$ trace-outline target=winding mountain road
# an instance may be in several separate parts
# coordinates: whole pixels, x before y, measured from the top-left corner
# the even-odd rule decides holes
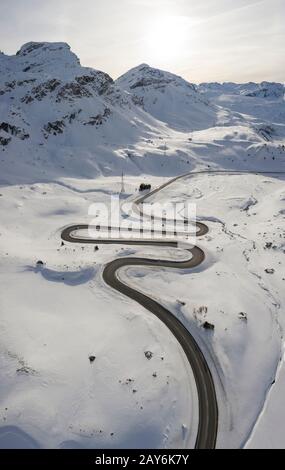
[[[199,422],[195,448],[200,449],[210,449],[215,448],[218,428],[218,407],[214,384],[210,369],[202,352],[192,335],[176,317],[173,313],[148,296],[124,283],[117,276],[117,271],[126,266],[150,266],[180,269],[191,269],[202,263],[205,257],[204,252],[196,246],[185,250],[192,254],[188,260],[178,261],[131,257],[116,259],[105,266],[103,273],[103,279],[107,285],[140,304],[160,319],[169,329],[183,348],[194,375],[198,394],[199,406]],[[132,238],[128,239],[124,238],[112,239],[107,237],[95,239],[78,236],[78,231],[91,229],[96,231],[99,227],[92,227],[88,225],[81,224],[68,227],[63,230],[61,235],[63,240],[70,243],[89,244],[107,244],[146,245],[178,248],[178,241],[165,239],[167,232],[159,239]],[[188,173],[172,178],[159,187],[146,194],[141,195],[134,203],[134,211],[139,217],[146,216],[143,211],[143,204],[146,199],[178,180],[190,176],[195,176],[203,174],[212,175],[241,175],[245,174],[268,175],[284,175],[285,172],[267,171],[241,171],[219,170],[211,171],[203,170],[196,172]],[[204,223],[196,222],[196,236],[203,236],[208,232],[208,228]],[[191,225],[193,230],[193,223],[185,221],[183,235],[185,235],[185,225]],[[112,227],[100,227],[104,232]],[[177,231],[173,234],[178,237],[181,233]],[[133,229],[136,233],[140,234],[140,230]],[[161,219],[163,223],[169,219]]]
[[[179,342],[185,353],[194,375],[197,389],[199,405],[199,421],[195,449],[211,449],[215,448],[218,426],[218,407],[214,384],[210,369],[200,348],[191,334],[172,312],[150,297],[122,282],[117,276],[118,269],[128,266],[150,266],[180,269],[191,269],[201,264],[205,258],[204,252],[199,247],[195,246],[185,250],[191,254],[189,259],[182,261],[178,261],[131,257],[116,259],[105,266],[103,273],[103,279],[107,285],[138,303],[159,318],[169,329]],[[128,239],[122,238],[115,239],[107,238],[100,238],[96,239],[78,236],[78,231],[98,228],[82,224],[70,226],[64,229],[61,234],[62,240],[72,243],[85,244],[115,244],[159,246],[177,248],[179,242],[163,239],[136,239],[132,238]],[[138,206],[148,197],[179,178],[176,178],[151,192],[135,201],[141,215],[143,213]],[[208,228],[205,224],[196,222],[196,236],[204,235],[208,232]],[[191,417],[189,419],[191,426]]]

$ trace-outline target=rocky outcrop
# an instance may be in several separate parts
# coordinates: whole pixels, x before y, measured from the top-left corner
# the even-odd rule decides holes
[[[8,138],[0,136],[0,145],[4,147],[8,145],[11,140],[11,139],[9,136]]]
[[[113,80],[109,75],[105,73],[100,71],[96,71],[88,75],[83,75],[75,78],[76,81],[82,86],[90,85],[93,90],[100,95],[104,94],[114,82],[113,81]]]
[[[52,122],[48,122],[44,127],[43,134],[44,132],[44,137],[47,139],[49,135],[52,135],[57,136],[58,134],[62,134],[65,127],[65,124],[63,120],[59,120]]]
[[[31,92],[24,96],[21,100],[22,102],[27,104],[33,102],[31,101],[36,100],[40,101],[54,91],[55,91],[55,89],[59,87],[61,83],[58,79],[52,79],[40,84],[32,89]]]
[[[89,118],[91,119],[87,122],[83,124],[86,125],[90,125],[95,126],[97,127],[101,125],[109,118],[111,114],[111,110],[109,108],[105,108],[104,112],[92,117]]]
[[[61,87],[57,94],[56,100],[57,104],[64,100],[71,101],[72,101],[76,98],[81,98],[85,97],[87,98],[92,97],[92,93],[88,90],[88,88],[83,86],[76,82],[71,82]]]
[[[14,80],[10,82],[6,82],[5,84],[5,88],[1,89],[0,90],[0,96],[1,96],[14,90],[18,87],[22,87],[24,85],[28,85],[35,82],[37,80],[35,79],[29,79],[25,80],[21,80],[19,81]]]
[[[28,139],[30,137],[29,134],[24,132],[24,130],[20,129],[20,128],[6,122],[0,122],[0,131],[2,130],[6,133],[21,139],[22,140]]]

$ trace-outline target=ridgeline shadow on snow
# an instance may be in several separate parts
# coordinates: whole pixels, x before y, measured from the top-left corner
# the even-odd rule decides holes
[[[34,449],[41,448],[37,441],[28,434],[16,426],[4,426],[0,428],[0,449]]]
[[[159,426],[152,422],[147,422],[145,423],[141,422],[139,426],[132,427],[127,433],[124,433],[120,436],[115,434],[112,438],[109,433],[101,433],[98,438],[94,437],[86,440],[86,437],[80,437],[76,440],[69,440],[61,442],[58,447],[62,449],[156,449],[163,448],[164,440]]]
[[[97,267],[89,267],[76,271],[58,271],[47,268],[43,266],[38,266],[34,267],[29,265],[26,269],[27,271],[31,271],[35,273],[40,273],[44,279],[53,282],[62,283],[70,286],[74,286],[83,284],[88,282],[94,278],[97,271]]]

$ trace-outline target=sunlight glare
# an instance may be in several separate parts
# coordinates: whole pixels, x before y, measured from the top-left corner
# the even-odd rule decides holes
[[[173,16],[162,17],[152,22],[145,37],[145,44],[147,48],[148,55],[153,61],[171,60],[179,55],[184,48],[185,48],[186,42],[190,35],[190,30],[189,19],[185,19],[185,17]]]

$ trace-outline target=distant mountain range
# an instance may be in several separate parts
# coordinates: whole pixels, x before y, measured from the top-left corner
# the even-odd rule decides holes
[[[61,175],[93,177],[99,174],[118,174],[122,171],[132,173],[173,174],[198,165],[221,164],[217,159],[213,141],[218,139],[220,147],[218,154],[228,156],[228,141],[232,140],[232,156],[236,158],[235,140],[243,141],[240,162],[252,150],[251,164],[256,151],[259,163],[264,158],[262,148],[271,141],[270,153],[283,166],[284,156],[280,149],[283,144],[285,132],[284,88],[282,84],[264,82],[260,84],[206,83],[195,85],[176,75],[156,69],[144,64],[132,69],[115,81],[106,73],[81,66],[79,60],[66,43],[43,43],[31,42],[24,45],[14,56],[0,55],[0,164],[2,169],[0,178],[4,179],[16,174],[20,178],[29,175],[39,178],[53,178]],[[192,143],[195,131],[201,140],[200,145]],[[210,159],[205,157],[207,148],[212,154]]]

